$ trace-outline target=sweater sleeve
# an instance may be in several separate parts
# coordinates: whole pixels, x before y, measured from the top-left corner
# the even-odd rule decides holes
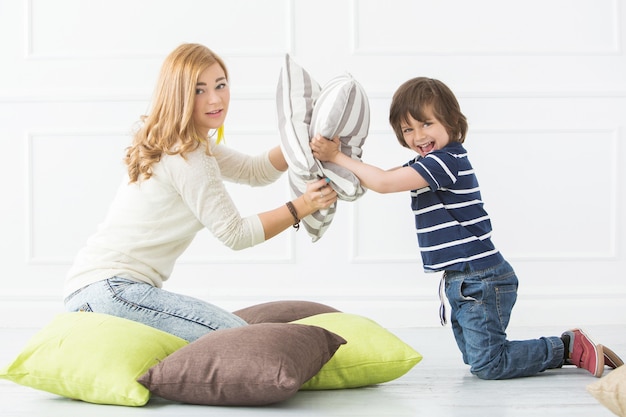
[[[238,250],[251,247],[266,240],[263,226],[257,214],[242,218],[239,212],[223,184],[221,172],[215,157],[209,156],[204,153],[204,149],[199,149],[182,158],[180,155],[164,156],[162,160],[166,173],[185,205],[203,226],[207,228],[215,237],[231,249]]]
[[[247,184],[253,186],[261,186],[269,184],[275,181],[281,176],[283,172],[275,168],[271,163],[269,159],[269,150],[259,155],[252,156],[242,153],[223,145],[217,145],[213,144],[212,149],[220,171],[223,178],[233,182]]]

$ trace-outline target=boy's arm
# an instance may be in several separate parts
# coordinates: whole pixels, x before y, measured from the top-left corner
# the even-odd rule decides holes
[[[329,161],[341,166],[353,172],[359,179],[363,186],[373,191],[381,193],[388,193],[412,190],[427,187],[428,183],[423,178],[416,170],[410,167],[403,167],[395,168],[387,171],[352,158],[344,154],[340,150],[340,142],[338,138],[331,140],[318,135],[311,140],[310,145],[314,156],[321,161]]]

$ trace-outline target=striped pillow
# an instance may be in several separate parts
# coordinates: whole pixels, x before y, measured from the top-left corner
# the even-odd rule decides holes
[[[309,146],[310,137],[318,133],[330,138],[339,136],[342,143],[341,151],[353,158],[360,159],[362,152],[361,148],[367,135],[369,127],[369,102],[363,89],[348,73],[334,78],[322,88],[314,79],[287,54],[280,74],[277,92],[277,108],[282,151],[289,165],[288,176],[292,194],[297,197],[305,193],[307,183],[327,176],[331,180],[330,184],[342,200],[354,201],[365,192],[356,176],[349,171],[335,164],[329,163],[322,163],[314,158]],[[321,210],[302,219],[303,225],[314,242],[320,239],[331,223],[336,209],[336,203],[327,209]]]
[[[335,77],[324,86],[319,97],[315,103],[309,133],[311,137],[319,133],[323,136],[329,138],[339,137],[341,142],[341,152],[353,158],[360,160],[362,153],[362,147],[368,134],[369,124],[369,104],[368,99],[363,89],[351,75],[346,74]],[[321,162],[323,173],[331,180],[331,184],[342,200],[354,201],[365,192],[358,179],[351,171],[330,162]]]

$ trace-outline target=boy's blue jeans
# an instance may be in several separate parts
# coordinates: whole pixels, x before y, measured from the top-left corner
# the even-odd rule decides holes
[[[451,306],[451,324],[457,344],[462,353],[464,362],[469,365],[472,373],[482,379],[506,379],[533,375],[544,370],[562,366],[564,359],[564,345],[559,337],[543,337],[539,339],[519,341],[507,341],[506,332],[512,309],[516,301],[517,295],[518,280],[512,267],[506,261],[499,265],[481,271],[448,271],[444,272],[446,296]]]
[[[246,325],[247,323],[239,317],[216,306],[195,298],[166,291],[148,284],[133,281],[125,278],[114,277],[87,286],[67,297],[65,301],[65,307],[67,311],[81,311],[94,312],[113,315],[142,323],[180,337],[191,342],[208,333],[215,330]]]

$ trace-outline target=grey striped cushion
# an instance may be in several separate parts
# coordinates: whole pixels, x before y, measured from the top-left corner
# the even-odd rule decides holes
[[[332,138],[339,136],[341,143],[341,152],[353,158],[360,160],[362,153],[362,147],[368,134],[370,113],[368,99],[363,89],[349,73],[334,78],[324,86],[314,106],[309,134],[312,138],[318,133],[325,137]],[[338,194],[340,199],[351,201],[355,200],[365,192],[358,179],[351,171],[330,162],[322,162],[322,171],[331,180],[331,184]]]
[[[314,102],[319,96],[321,89],[318,83],[304,69],[299,66],[287,55],[280,76],[277,91],[277,109],[282,151],[289,165],[289,170],[298,176],[304,176],[309,180],[318,178],[316,170],[317,162],[313,157],[309,147],[308,131],[313,111]]]
[[[362,152],[361,148],[367,135],[369,124],[369,105],[367,97],[361,86],[348,74],[335,77],[322,88],[314,79],[287,54],[280,74],[277,92],[277,109],[282,151],[289,165],[288,176],[292,194],[297,197],[305,192],[307,183],[327,176],[331,181],[330,185],[337,191],[340,200],[354,201],[365,192],[356,176],[349,171],[335,164],[318,162],[313,156],[309,146],[310,137],[318,133],[330,138],[340,136],[342,152],[353,158],[360,159]],[[314,242],[320,239],[330,225],[336,209],[336,203],[327,209],[319,211],[302,219],[303,225]]]

